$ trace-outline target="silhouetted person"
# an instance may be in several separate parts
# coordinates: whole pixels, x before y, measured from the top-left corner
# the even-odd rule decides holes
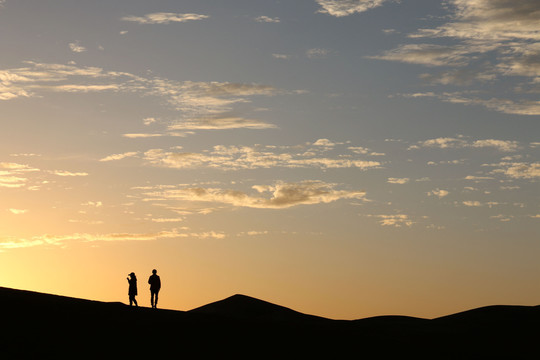
[[[151,302],[152,308],[157,308],[158,298],[158,294],[160,290],[161,286],[161,283],[160,278],[157,274],[157,270],[153,268],[152,273],[152,274],[149,278],[148,282],[150,285],[151,298]]]
[[[129,288],[128,292],[130,305],[131,307],[133,303],[137,306],[138,306],[135,296],[138,295],[137,288],[137,280],[134,272],[133,272],[128,275],[129,276],[127,279],[129,284]]]

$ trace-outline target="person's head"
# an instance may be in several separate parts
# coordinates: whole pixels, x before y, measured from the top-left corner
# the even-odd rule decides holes
[[[157,274],[157,270],[155,269],[153,269],[152,272],[152,274],[155,274],[153,275]]]
[[[134,272],[131,272],[129,275],[130,277],[135,278],[136,277]]]

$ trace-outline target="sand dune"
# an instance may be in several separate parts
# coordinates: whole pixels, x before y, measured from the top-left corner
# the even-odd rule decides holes
[[[321,356],[336,358],[347,357],[388,358],[404,355],[413,355],[417,358],[483,358],[493,356],[510,356],[515,359],[532,357],[540,353],[537,344],[540,334],[540,306],[488,306],[434,319],[425,319],[403,316],[380,316],[350,321],[330,319],[302,313],[285,307],[240,294],[187,311],[179,311],[144,308],[132,308],[119,302],[107,303],[0,287],[0,313],[2,320],[2,353],[13,358],[48,356],[78,358],[83,356],[106,358],[118,356],[159,355],[176,358],[184,358],[193,355],[202,358],[231,354],[243,358],[265,358],[271,355],[283,358]]]

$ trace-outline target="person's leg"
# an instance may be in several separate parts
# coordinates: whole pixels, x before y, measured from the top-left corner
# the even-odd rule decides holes
[[[136,307],[138,307],[138,304],[135,298],[135,296],[133,296],[133,302],[134,302]]]
[[[159,290],[155,291],[154,307],[157,308],[158,298]]]
[[[129,295],[129,301],[131,307],[134,299],[132,295]]]
[[[155,307],[154,296],[155,298],[155,293],[152,289],[151,292],[151,305],[153,309]]]

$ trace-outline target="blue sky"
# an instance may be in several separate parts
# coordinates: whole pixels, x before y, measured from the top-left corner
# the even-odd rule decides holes
[[[123,291],[70,287],[50,278],[24,277],[25,269],[67,272],[66,278],[85,276],[96,263],[82,248],[112,259],[133,252],[133,259],[106,266],[107,272],[132,272],[150,251],[149,267],[167,268],[169,279],[186,279],[181,272],[198,270],[202,277],[187,298],[179,290],[164,300],[169,308],[190,308],[240,291],[316,314],[347,318],[393,312],[430,316],[492,302],[535,303],[538,267],[539,177],[540,54],[539,35],[540,6],[536,1],[482,0],[417,1],[367,0],[245,1],[116,1],[110,2],[1,0],[0,36],[0,120],[3,128],[0,146],[0,253],[5,267],[18,268],[17,275],[2,275],[6,285],[105,300],[116,299]],[[72,269],[61,254],[80,260],[76,270]],[[170,254],[189,258],[181,267]],[[226,280],[215,282],[216,274],[226,274]],[[30,263],[31,253],[44,260]],[[458,301],[448,294],[465,293]],[[215,267],[202,267],[211,258]]]

